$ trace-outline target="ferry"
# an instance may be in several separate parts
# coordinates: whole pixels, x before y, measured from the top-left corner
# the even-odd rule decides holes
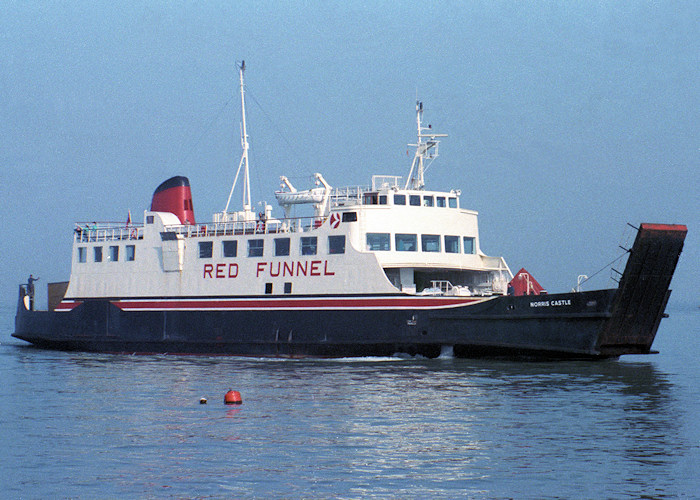
[[[123,353],[153,353],[299,357],[336,357],[409,355],[470,357],[491,356],[563,358],[609,358],[627,354],[649,354],[670,294],[669,286],[688,229],[681,224],[639,224],[636,238],[617,288],[548,294],[524,268],[513,275],[503,257],[486,255],[482,250],[476,211],[461,206],[460,190],[437,191],[426,188],[424,171],[437,158],[440,140],[447,136],[423,125],[423,104],[416,103],[417,142],[408,177],[374,175],[369,186],[331,187],[320,172],[315,174],[313,188],[299,190],[284,176],[275,196],[284,216],[275,217],[269,204],[256,214],[250,195],[244,64],[239,64],[242,154],[226,206],[207,223],[196,222],[189,179],[178,175],[158,185],[140,223],[76,223],[73,232],[72,264],[69,281],[48,284],[48,310],[35,310],[32,286],[20,285],[13,336],[42,348]],[[242,209],[228,210],[240,176],[242,183]]]

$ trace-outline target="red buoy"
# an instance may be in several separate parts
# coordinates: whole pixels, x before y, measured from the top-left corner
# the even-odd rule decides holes
[[[229,390],[225,395],[224,399],[224,403],[227,405],[231,405],[235,404],[239,405],[242,404],[242,400],[241,395],[239,391]]]

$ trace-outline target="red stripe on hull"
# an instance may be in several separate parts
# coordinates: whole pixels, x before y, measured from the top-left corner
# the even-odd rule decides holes
[[[112,304],[123,310],[242,310],[321,309],[431,309],[456,307],[483,301],[489,299],[472,297],[448,298],[441,297],[437,298],[389,298],[336,298],[314,299],[266,299],[262,300],[252,299],[214,300],[209,299],[195,300],[165,300],[113,301]]]
[[[59,312],[70,311],[83,303],[79,301],[75,302],[61,302],[57,307],[56,305],[55,311]]]

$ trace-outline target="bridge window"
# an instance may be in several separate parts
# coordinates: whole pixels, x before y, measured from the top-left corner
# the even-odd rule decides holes
[[[395,247],[397,251],[417,251],[417,234],[398,234],[398,232],[395,236]]]
[[[135,259],[135,245],[126,245],[126,261],[134,261]]]
[[[277,238],[274,240],[275,246],[275,256],[288,256],[290,253],[290,238]]]
[[[213,241],[204,241],[199,243],[199,258],[212,258],[213,254]]]
[[[418,195],[410,195],[409,200],[409,204],[412,206],[420,206],[420,196]]]
[[[237,257],[237,240],[223,240],[222,243],[222,249],[223,257],[231,258],[232,257]]]
[[[378,204],[378,197],[377,193],[365,193],[363,196],[363,204],[368,205],[374,205]]]
[[[357,216],[356,212],[344,212],[342,215],[342,222],[353,222],[357,221]]]
[[[421,235],[422,251],[425,252],[440,252],[440,235]]]
[[[317,255],[317,237],[301,237],[301,255]]]
[[[449,208],[457,208],[457,198],[453,197],[450,197],[448,200]]]
[[[444,236],[445,244],[445,253],[460,253],[460,247],[459,243],[460,239],[459,236]]]
[[[387,195],[380,195],[379,198],[379,204],[382,205],[387,205]]]
[[[395,194],[393,200],[394,198],[394,205],[405,205],[406,203],[406,199],[405,195],[401,194]]]
[[[78,247],[78,262],[81,263],[85,263],[86,261],[86,247]]]
[[[370,251],[390,251],[390,237],[389,233],[367,233],[366,237],[367,243],[367,249]]]
[[[344,234],[339,236],[329,236],[328,239],[329,250],[329,254],[345,254],[345,238]]]
[[[464,253],[467,254],[475,254],[475,238],[473,237],[464,237],[463,239],[463,243]]]
[[[434,200],[433,196],[424,196],[423,199],[423,206],[430,207],[434,206]]]
[[[252,239],[248,241],[248,257],[262,257],[263,255],[264,243],[264,239]]]
[[[109,249],[109,253],[108,260],[114,262],[118,261],[119,250],[119,246],[110,246]]]
[[[95,247],[94,248],[94,262],[102,262],[103,258],[102,246],[97,246]]]
[[[446,201],[445,197],[437,197],[436,200],[437,203],[436,204],[437,207],[446,207]]]

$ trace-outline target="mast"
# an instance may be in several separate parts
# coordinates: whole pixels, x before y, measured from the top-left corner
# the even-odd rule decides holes
[[[242,121],[241,124],[241,138],[242,154],[233,184],[223,213],[225,214],[228,210],[232,195],[242,168],[243,168],[244,178],[243,203],[243,210],[246,212],[250,211],[252,204],[251,205],[250,184],[249,171],[248,150],[249,148],[246,124],[245,99],[245,88],[244,81],[245,61],[242,61],[239,67],[240,88]]]
[[[430,160],[430,164],[438,155],[438,148],[439,140],[436,140],[437,137],[447,137],[447,134],[441,134],[433,133],[431,125],[424,127],[422,125],[423,103],[417,100],[416,105],[417,143],[408,145],[416,148],[414,157],[409,174],[405,189],[421,190],[425,187],[424,174],[429,165],[425,166],[425,160]]]

